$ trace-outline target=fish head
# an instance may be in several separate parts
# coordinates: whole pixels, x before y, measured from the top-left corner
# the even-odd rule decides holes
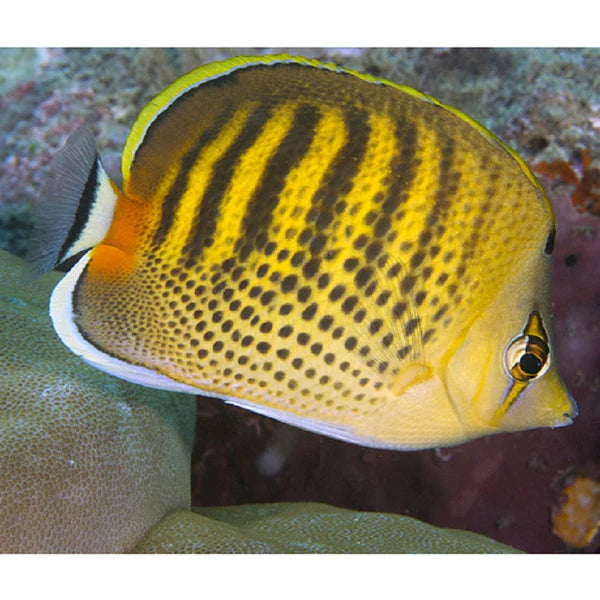
[[[465,437],[472,438],[485,434],[570,425],[578,413],[577,405],[559,375],[553,332],[551,296],[551,262],[549,253],[538,251],[522,251],[516,260],[520,263],[511,280],[504,284],[490,306],[475,307],[473,320],[465,327],[445,366],[443,377],[450,401],[465,431]],[[543,248],[545,242],[533,239],[529,242],[533,248]]]

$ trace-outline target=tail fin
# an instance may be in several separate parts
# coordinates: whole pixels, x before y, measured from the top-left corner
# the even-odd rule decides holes
[[[36,223],[30,241],[28,257],[34,275],[41,275],[68,259],[96,245],[105,238],[113,217],[118,191],[102,166],[93,135],[87,128],[81,127],[73,132],[51,163],[48,181],[42,191],[36,213]]]

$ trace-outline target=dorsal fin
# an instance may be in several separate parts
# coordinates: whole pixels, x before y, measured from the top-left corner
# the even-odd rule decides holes
[[[36,223],[30,242],[28,257],[34,275],[41,275],[71,257],[98,244],[106,235],[113,217],[118,191],[103,168],[92,133],[86,127],[79,127],[68,139],[51,163],[48,179],[42,191],[36,212]]]

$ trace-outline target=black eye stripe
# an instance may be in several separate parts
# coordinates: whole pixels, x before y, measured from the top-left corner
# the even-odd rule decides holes
[[[549,348],[545,341],[538,336],[530,335],[528,339],[525,351],[539,357],[544,357],[544,363],[549,354]]]
[[[523,334],[512,342],[507,351],[505,366],[513,379],[523,383],[531,381],[539,376],[548,368],[550,357],[550,350],[548,345],[545,340],[536,335],[531,335]]]

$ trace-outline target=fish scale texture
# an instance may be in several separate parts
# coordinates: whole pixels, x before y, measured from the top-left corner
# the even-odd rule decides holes
[[[52,329],[47,312],[48,295],[58,278],[56,274],[49,275],[27,287],[19,284],[21,261],[2,251],[0,255],[0,552],[120,552],[130,550],[146,531],[172,509],[190,507],[190,458],[194,427],[195,401],[194,397],[149,390],[123,382],[92,369],[62,346]]]
[[[135,553],[230,553],[234,552],[255,553],[510,553],[516,550],[478,534],[464,531],[437,528],[407,516],[377,513],[358,512],[315,503],[284,503],[279,504],[208,508],[198,508],[193,512],[177,510],[170,513],[136,546]]]

